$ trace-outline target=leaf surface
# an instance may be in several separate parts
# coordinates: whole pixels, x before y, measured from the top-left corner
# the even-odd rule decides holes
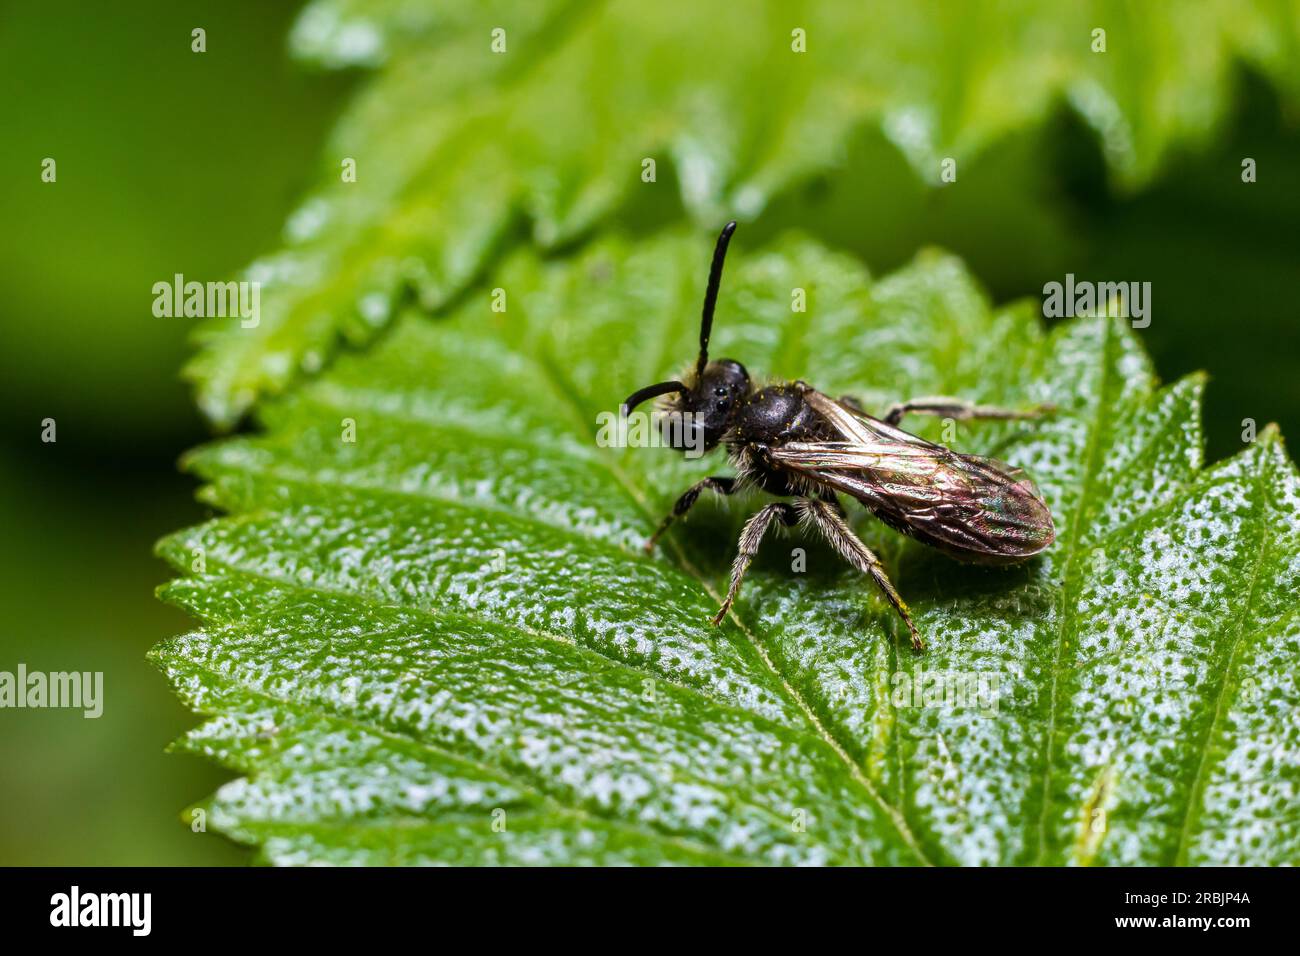
[[[599,418],[636,387],[674,375],[691,359],[708,247],[672,231],[643,240],[605,239],[565,262],[514,254],[487,285],[507,290],[506,312],[494,312],[487,288],[465,299],[444,322],[408,313],[365,355],[345,356],[317,380],[263,409],[263,432],[212,444],[189,456],[209,501],[230,514],[164,539],[159,551],[183,573],[163,594],[202,620],[202,629],[158,646],[153,656],[191,707],[211,717],[180,744],[243,773],[210,800],[208,824],[281,863],[1283,863],[1300,859],[1300,695],[1295,676],[1300,658],[1300,483],[1273,429],[1232,460],[1202,468],[1198,377],[1160,388],[1134,335],[1120,319],[1078,319],[1045,333],[1030,305],[993,309],[956,259],[934,252],[880,281],[807,239],[733,251],[720,301],[713,353],[879,407],[908,396],[939,393],[1016,406],[1053,401],[1062,412],[1044,424],[963,424],[950,443],[1022,465],[1038,480],[1057,520],[1058,541],[1041,560],[1007,571],[964,568],[857,515],[858,530],[881,555],[931,646],[918,657],[874,588],[809,537],[769,538],[728,621],[710,628],[739,525],[759,500],[703,501],[654,556],[639,546],[679,492],[700,475],[728,472],[717,458],[689,461],[664,448],[598,448]],[[937,439],[942,424],[911,419],[906,425]],[[807,312],[792,311],[792,290],[806,291]]]

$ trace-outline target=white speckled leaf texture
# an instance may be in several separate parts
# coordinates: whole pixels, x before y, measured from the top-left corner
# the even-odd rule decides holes
[[[1300,7],[1295,0],[1204,0],[1192,5],[1101,0],[1048,5],[1035,1],[878,3],[857,0],[701,2],[697,0],[512,0],[454,4],[412,0],[317,0],[304,8],[290,43],[299,58],[322,67],[373,67],[324,148],[314,189],[286,224],[283,249],[250,266],[248,277],[264,285],[257,328],[222,319],[202,327],[202,349],[188,370],[205,413],[230,426],[260,398],[327,364],[339,341],[366,342],[412,297],[433,309],[461,294],[518,232],[545,249],[564,246],[609,220],[687,214],[714,227],[730,214],[753,218],[779,194],[818,175],[877,175],[848,165],[846,155],[854,133],[870,129],[898,148],[923,182],[937,183],[940,159],[970,159],[1011,131],[1031,127],[1064,103],[1095,131],[1106,163],[1120,185],[1146,182],[1174,143],[1203,140],[1224,116],[1235,63],[1243,62],[1274,78],[1286,97],[1300,96],[1293,56],[1300,41]],[[1107,53],[1093,52],[1093,29],[1107,29]],[[646,158],[658,162],[655,186],[641,181]],[[354,162],[355,179],[344,181],[344,160]]]
[[[365,354],[344,356],[321,378],[261,410],[261,431],[202,447],[187,460],[225,516],[166,538],[159,550],[182,573],[162,594],[202,620],[202,629],[158,646],[152,655],[185,700],[208,718],[179,744],[241,772],[207,803],[209,827],[256,847],[270,863],[1084,864],[1283,863],[1300,859],[1300,621],[1300,485],[1273,428],[1226,463],[1202,467],[1198,376],[1159,388],[1136,336],[1121,319],[1079,318],[1045,333],[1032,305],[993,309],[958,261],[934,251],[878,281],[853,262],[799,237],[733,252],[719,306],[713,353],[876,406],[935,392],[1018,406],[1052,401],[1060,414],[1043,423],[962,424],[951,444],[1020,464],[1037,479],[1057,520],[1058,541],[1041,559],[1012,570],[964,568],[855,512],[856,527],[883,558],[931,646],[918,656],[871,585],[799,532],[768,539],[730,619],[710,628],[739,525],[760,500],[703,501],[652,556],[639,545],[691,479],[727,470],[719,458],[688,461],[666,448],[597,448],[597,418],[635,388],[677,373],[691,358],[709,244],[700,237],[670,233],[633,240],[607,238],[566,261],[516,254],[446,318],[406,314]],[[997,690],[977,702],[919,691],[976,674]],[[506,312],[493,312],[490,288],[506,290]],[[806,290],[807,312],[791,311],[793,288]],[[936,439],[942,423],[908,422]]]

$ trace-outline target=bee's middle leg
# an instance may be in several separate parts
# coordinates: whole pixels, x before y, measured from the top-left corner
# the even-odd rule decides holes
[[[925,645],[911,617],[909,609],[890,581],[878,557],[858,538],[843,516],[837,502],[808,499],[802,503],[806,514],[836,552],[855,568],[871,577],[908,627],[914,649],[918,651],[924,650]]]
[[[652,551],[657,541],[675,520],[685,515],[696,502],[703,490],[711,490],[718,494],[725,496],[733,494],[736,490],[736,479],[727,477],[714,476],[705,478],[693,485],[679,497],[670,513],[665,517],[644,546],[647,552]]]
[[[1041,417],[1055,410],[1054,406],[1043,404],[1028,410],[1018,410],[976,404],[955,398],[937,396],[914,399],[893,405],[884,413],[883,420],[890,425],[898,425],[907,413],[932,415],[957,420],[1021,420]]]
[[[762,539],[773,520],[779,519],[787,528],[796,525],[800,519],[800,511],[789,503],[775,502],[767,505],[753,515],[746,523],[739,539],[738,553],[733,563],[728,594],[711,622],[716,626],[723,620],[737,595],[746,572],[757,552]]]

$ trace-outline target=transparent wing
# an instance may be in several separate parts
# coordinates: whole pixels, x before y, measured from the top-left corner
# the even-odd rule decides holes
[[[843,437],[843,441],[789,444],[768,449],[773,463],[855,497],[890,526],[964,560],[991,563],[1012,563],[1041,552],[1055,540],[1051,514],[1034,483],[1022,470],[993,459],[957,453],[873,418],[855,412],[815,390],[805,396],[810,405]]]

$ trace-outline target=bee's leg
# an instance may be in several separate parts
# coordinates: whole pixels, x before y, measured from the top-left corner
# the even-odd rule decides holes
[[[1051,404],[1041,404],[1029,410],[1018,410],[979,405],[954,398],[939,396],[914,399],[892,405],[883,416],[883,420],[890,425],[897,425],[907,413],[932,415],[959,420],[1019,420],[1039,418],[1056,410]]]
[[[725,496],[730,495],[736,491],[736,479],[728,477],[715,477],[706,478],[696,483],[680,496],[670,513],[666,516],[646,543],[644,548],[647,552],[652,551],[657,541],[676,519],[686,514],[696,502],[703,490],[710,490]]]
[[[827,502],[836,512],[842,518],[847,519],[847,514],[843,506],[835,492],[829,489],[822,489],[818,495],[821,500]]]
[[[796,526],[800,517],[799,511],[791,504],[778,502],[769,504],[753,515],[746,523],[739,540],[738,554],[733,563],[729,589],[725,599],[713,620],[715,627],[725,617],[737,594],[747,569],[758,551],[760,543],[772,521],[779,518],[786,527]]]
[[[804,504],[805,512],[821,532],[833,549],[851,565],[860,571],[870,575],[908,627],[914,649],[918,651],[924,650],[924,644],[912,619],[908,608],[889,580],[879,559],[857,536],[833,504],[820,500],[807,500]]]
[[[869,414],[860,400],[850,395],[841,395],[837,401],[851,411],[861,415]]]

